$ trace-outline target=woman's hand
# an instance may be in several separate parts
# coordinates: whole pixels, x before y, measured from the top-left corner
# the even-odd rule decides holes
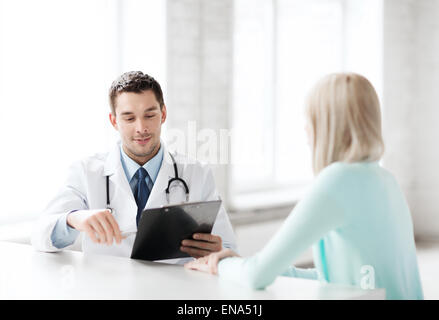
[[[235,252],[230,249],[222,249],[222,250],[210,254],[192,261],[185,264],[184,267],[188,269],[197,270],[213,274],[217,274],[218,270],[218,262],[222,259],[235,256],[239,257],[239,255]]]

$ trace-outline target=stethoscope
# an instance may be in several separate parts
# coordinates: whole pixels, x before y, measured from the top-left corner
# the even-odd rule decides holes
[[[174,174],[175,176],[173,178],[169,179],[167,188],[165,190],[167,203],[169,204],[170,202],[169,198],[170,192],[171,184],[175,182],[179,182],[184,185],[183,186],[185,190],[186,198],[186,202],[190,201],[189,200],[189,189],[184,179],[180,178],[178,174],[178,170],[176,162],[172,154],[170,152],[169,154],[172,160],[174,169]],[[112,214],[113,210],[110,205],[109,183],[109,175],[107,175],[106,178],[106,209],[109,210]]]

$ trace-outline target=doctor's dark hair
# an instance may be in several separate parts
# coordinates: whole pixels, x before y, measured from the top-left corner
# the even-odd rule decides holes
[[[124,92],[141,93],[148,90],[152,90],[154,93],[156,98],[160,105],[160,109],[162,109],[164,105],[164,102],[162,90],[160,84],[152,77],[139,71],[130,71],[123,74],[116,79],[111,85],[109,92],[110,105],[112,113],[115,115],[116,101],[117,96]]]

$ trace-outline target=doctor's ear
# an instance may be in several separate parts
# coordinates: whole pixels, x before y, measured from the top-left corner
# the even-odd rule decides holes
[[[162,125],[165,121],[167,116],[167,112],[166,105],[163,105],[161,108],[161,113],[162,117],[161,119],[161,123]]]
[[[112,115],[114,114],[110,112],[109,115],[109,119],[113,127],[117,130],[118,130],[117,122],[116,120],[116,116],[114,115]]]

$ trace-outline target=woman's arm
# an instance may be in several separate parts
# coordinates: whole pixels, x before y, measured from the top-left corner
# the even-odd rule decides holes
[[[218,273],[221,278],[230,280],[257,289],[264,288],[273,282],[277,276],[288,272],[293,261],[308,248],[330,231],[345,224],[345,214],[339,200],[334,196],[332,191],[342,187],[340,179],[334,179],[333,175],[326,174],[316,181],[309,193],[303,200],[299,202],[278,231],[265,246],[262,250],[252,257],[246,258],[234,257],[221,260],[218,265]],[[317,276],[317,272],[312,273],[307,276]],[[305,273],[296,270],[297,275]]]
[[[303,268],[299,268],[292,266],[291,266],[281,275],[284,276],[309,279],[317,280],[318,278],[318,273],[316,268],[306,268],[308,269]]]

